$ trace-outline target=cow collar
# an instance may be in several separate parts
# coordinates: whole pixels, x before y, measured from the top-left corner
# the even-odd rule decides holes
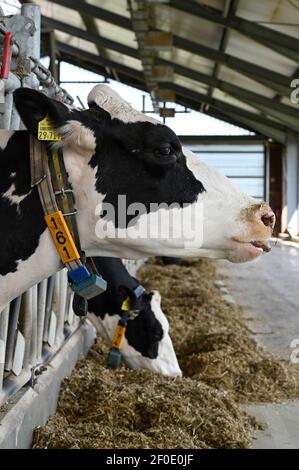
[[[81,248],[80,240],[76,220],[76,210],[74,204],[75,203],[72,189],[67,174],[64,163],[63,153],[61,149],[47,149],[45,143],[41,142],[30,136],[30,157],[31,187],[37,186],[40,199],[45,216],[45,220],[52,237],[54,244],[62,262],[68,270],[68,276],[70,287],[79,295],[85,299],[89,299],[96,296],[106,290],[106,282],[97,272],[91,260],[87,263],[84,253]],[[85,315],[87,312],[87,302],[85,302]]]
[[[122,303],[121,308],[121,317],[117,324],[115,329],[111,347],[108,354],[107,361],[107,367],[111,369],[117,369],[121,362],[122,355],[121,351],[120,351],[125,334],[128,320],[134,319],[140,314],[140,310],[131,309],[131,299],[128,295]],[[142,285],[138,285],[133,291],[133,294],[136,300],[141,297],[145,291],[144,287]]]

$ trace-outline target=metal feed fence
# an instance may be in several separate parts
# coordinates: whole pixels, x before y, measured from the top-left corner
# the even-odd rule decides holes
[[[67,273],[65,269],[39,283],[15,299],[0,312],[0,407],[26,384],[34,386],[39,376],[45,369],[47,364],[58,351],[62,349],[67,340],[79,327],[80,321],[74,314],[72,307],[73,292],[68,288]],[[30,4],[23,4],[18,15],[0,17],[0,39],[2,36],[2,57],[8,52],[11,56],[11,65],[10,70],[6,70],[7,78],[1,76],[0,83],[2,94],[2,98],[0,106],[0,129],[7,129],[18,130],[23,128],[20,118],[13,106],[13,91],[22,86],[38,89],[51,96],[67,104],[73,104],[73,98],[56,83],[51,74],[39,61],[40,53],[40,7]],[[126,267],[133,276],[142,262],[124,260]],[[5,35],[9,32],[14,32],[10,39],[9,50],[4,51]]]
[[[79,322],[72,309],[72,292],[68,289],[66,269],[39,283],[15,299],[0,312],[0,406],[26,384],[34,384],[47,363],[63,345],[68,337],[78,328]],[[2,49],[2,61],[0,87],[1,96],[0,113],[0,128],[18,130],[23,128],[20,118],[13,106],[13,91],[22,86],[40,89],[48,95],[57,98],[67,104],[73,104],[73,98],[56,83],[51,74],[39,61],[40,53],[40,7],[30,4],[24,4],[17,15],[0,17],[0,34]]]
[[[62,346],[70,335],[78,328],[79,320],[74,314],[72,307],[73,294],[68,287],[66,270],[62,270],[55,275],[44,280],[27,291],[21,296],[13,300],[0,314],[0,406],[4,403],[22,387],[26,384],[34,386],[40,374],[45,370],[45,366],[49,361]]]

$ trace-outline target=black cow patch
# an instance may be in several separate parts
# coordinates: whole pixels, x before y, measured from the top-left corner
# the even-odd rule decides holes
[[[180,142],[174,132],[166,126],[147,122],[124,123],[116,119],[111,120],[110,115],[101,110],[99,115],[102,123],[99,127],[86,118],[85,126],[93,128],[96,138],[96,151],[90,162],[92,168],[97,168],[96,177],[96,190],[100,193],[105,194],[104,202],[111,204],[114,208],[115,214],[115,226],[119,228],[126,228],[132,219],[138,220],[138,213],[131,215],[127,214],[119,220],[118,214],[119,204],[118,195],[126,195],[126,208],[130,205],[136,203],[142,203],[148,213],[156,209],[150,204],[176,204],[180,207],[193,203],[197,200],[199,194],[205,190],[201,182],[197,180],[187,166]],[[104,212],[100,215],[109,221],[109,215]]]
[[[0,181],[0,218],[1,222],[0,241],[0,274],[5,275],[11,272],[16,272],[17,268],[18,260],[26,260],[34,253],[38,245],[40,236],[46,228],[37,190],[30,187],[29,139],[29,133],[26,131],[18,131],[12,135],[5,149],[0,149],[0,160],[1,164]],[[13,202],[14,196],[19,197],[26,196],[17,204]],[[11,198],[3,196],[11,188]]]

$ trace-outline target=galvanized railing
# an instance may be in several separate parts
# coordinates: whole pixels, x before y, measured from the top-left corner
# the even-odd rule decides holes
[[[79,322],[72,309],[72,294],[68,287],[66,269],[49,278],[44,280],[27,291],[21,296],[15,299],[0,312],[0,405],[26,384],[30,383],[33,385],[44,366],[62,346],[68,337],[78,328]],[[12,46],[12,66],[7,79],[0,80],[2,96],[0,108],[0,128],[17,130],[22,128],[20,118],[13,105],[13,91],[22,86],[38,89],[42,87],[42,91],[49,95],[59,99],[67,104],[73,103],[72,97],[56,83],[51,74],[39,61],[40,53],[40,9],[37,5],[29,4],[24,4],[17,15],[0,18],[0,35],[4,35],[8,31],[13,31]]]
[[[65,269],[48,279],[44,280],[27,291],[4,308],[0,314],[0,406],[5,402],[22,387],[28,383],[33,385],[44,367],[62,346],[70,335],[78,328],[79,320],[74,314],[72,307],[73,294],[68,287],[66,271]]]

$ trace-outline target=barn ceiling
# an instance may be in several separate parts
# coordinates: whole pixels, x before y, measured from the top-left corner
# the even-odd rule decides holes
[[[175,102],[243,127],[281,142],[298,138],[299,122],[298,105],[292,103],[290,99],[292,78],[299,77],[299,0],[208,0],[202,1],[186,0],[35,0],[41,6],[44,37],[45,50],[65,61],[150,92],[156,109],[160,107],[163,101]]]

